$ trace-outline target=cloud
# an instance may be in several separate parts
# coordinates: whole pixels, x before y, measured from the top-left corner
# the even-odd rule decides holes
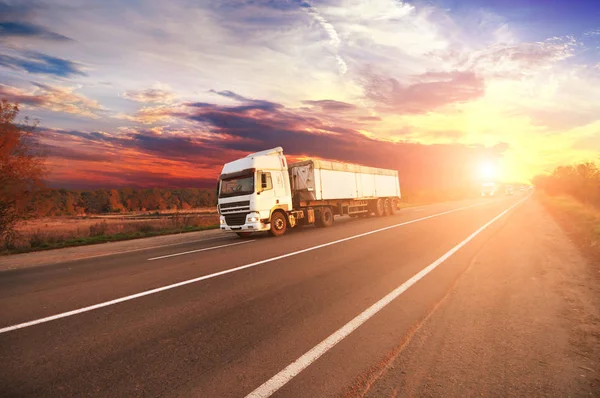
[[[592,29],[594,30],[590,30],[584,33],[584,36],[600,36],[600,29]]]
[[[340,112],[349,111],[355,110],[357,108],[355,105],[344,102],[332,100],[307,100],[302,103],[309,105],[317,107],[324,111]]]
[[[550,69],[557,63],[573,56],[579,43],[572,37],[559,37],[540,42],[525,42],[510,44],[500,43],[469,53],[456,63],[456,67],[475,71],[481,75],[488,77],[518,79],[533,75],[541,70]]]
[[[71,41],[72,39],[60,34],[51,31],[44,27],[24,22],[16,22],[7,21],[3,22],[0,22],[0,38],[12,38],[16,37],[35,38],[54,41]]]
[[[382,109],[398,113],[411,114],[425,113],[446,105],[471,101],[483,96],[485,91],[484,80],[473,72],[467,71],[439,72],[429,72],[412,77],[411,82],[403,83],[392,77],[379,75],[368,71],[364,75],[362,84],[367,98],[373,101]]]
[[[36,9],[41,8],[39,4],[27,1],[11,2],[0,1],[0,41],[4,38],[8,39],[23,38],[33,38],[51,41],[62,42],[71,41],[72,39],[52,31],[40,25],[31,22],[35,15]]]
[[[74,93],[72,88],[64,87],[54,87],[49,85],[38,83],[33,83],[35,89],[29,92],[16,88],[0,84],[0,97],[4,97],[9,100],[35,108],[47,109],[56,112],[62,112],[97,119],[100,117],[100,113],[104,110],[97,101],[90,99],[78,94]]]
[[[179,105],[158,105],[156,106],[152,106],[144,107],[136,111],[134,115],[120,114],[116,115],[115,118],[131,121],[144,124],[151,124],[168,122],[174,118],[178,113]]]
[[[171,102],[175,99],[175,95],[171,91],[162,89],[154,88],[143,90],[130,90],[123,93],[123,97],[130,100],[138,102],[147,103],[167,103]]]
[[[348,68],[346,63],[343,58],[339,54],[339,49],[341,41],[337,32],[333,25],[326,20],[321,14],[318,10],[309,3],[305,1],[300,1],[300,5],[302,9],[314,18],[328,35],[330,39],[330,44],[334,52],[337,64],[338,64],[338,70],[340,75],[344,75],[347,71]]]
[[[19,70],[23,70],[29,73],[52,75],[59,77],[70,77],[78,75],[83,76],[87,75],[82,70],[80,65],[72,61],[47,55],[42,53],[30,51],[26,51],[17,56],[6,55],[0,54],[0,66],[6,67]]]
[[[107,155],[104,153],[98,153],[97,151],[85,150],[85,151],[78,149],[57,145],[50,144],[46,144],[41,148],[45,156],[75,161],[96,162],[102,162],[107,161]]]
[[[239,101],[249,101],[251,100],[247,98],[228,90],[221,91],[217,91],[213,89],[212,89],[208,92],[224,97]]]

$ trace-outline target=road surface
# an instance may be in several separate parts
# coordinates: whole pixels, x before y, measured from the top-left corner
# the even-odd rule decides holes
[[[598,365],[588,331],[599,332],[597,319],[596,302],[576,287],[586,283],[585,261],[534,199],[516,196],[438,204],[410,209],[387,218],[341,219],[330,229],[297,229],[280,238],[259,236],[244,240],[217,232],[202,239],[99,256],[0,272],[0,391],[2,396],[123,396],[233,397],[254,396],[309,397],[332,396],[589,396],[598,392]],[[588,328],[579,335],[572,325],[583,325]]]

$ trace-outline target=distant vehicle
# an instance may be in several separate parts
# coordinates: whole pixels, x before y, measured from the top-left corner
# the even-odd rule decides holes
[[[505,186],[505,195],[514,195],[514,187],[512,185],[509,185]]]
[[[398,207],[401,196],[398,171],[314,159],[288,164],[281,146],[252,154],[224,165],[219,179],[218,190],[218,209],[220,216],[220,229],[227,231],[232,231],[243,237],[257,231],[267,231],[274,236],[281,236],[290,228],[302,225],[314,224],[318,227],[328,227],[332,225],[336,215],[347,215],[354,216],[374,214],[380,216],[394,214]]]
[[[521,186],[520,189],[521,192],[524,192],[526,190],[525,186]]]
[[[485,183],[483,184],[482,185],[481,196],[484,197],[491,197],[496,195],[497,189],[496,184],[494,183]]]

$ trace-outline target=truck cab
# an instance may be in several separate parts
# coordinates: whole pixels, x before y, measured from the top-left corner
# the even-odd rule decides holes
[[[495,183],[491,182],[487,182],[482,184],[481,195],[483,197],[490,197],[495,196],[497,191],[497,187]]]
[[[270,231],[273,212],[279,210],[284,214],[292,209],[292,199],[287,162],[281,147],[267,150],[251,154],[246,157],[225,164],[219,177],[218,188],[218,209],[220,216],[220,229],[228,231],[235,231],[241,236],[260,231]],[[281,222],[280,218],[275,222]],[[284,217],[283,221],[288,222]]]

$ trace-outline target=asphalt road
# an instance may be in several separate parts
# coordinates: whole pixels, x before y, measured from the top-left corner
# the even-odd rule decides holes
[[[413,356],[398,375],[380,372],[406,348],[414,334],[446,298],[483,248],[506,254],[523,229],[499,240],[499,232],[512,222],[527,225],[533,199],[517,196],[454,202],[408,209],[387,218],[339,219],[331,229],[303,228],[277,239],[261,235],[244,241],[233,235],[217,235],[198,241],[54,264],[0,272],[0,396],[146,396],[239,397],[250,394],[306,397],[375,394],[396,395],[415,370],[422,377],[425,370]],[[497,253],[477,260],[492,267],[497,266]],[[482,388],[475,385],[474,390],[452,390],[458,395],[478,392]],[[468,319],[468,307],[456,311]],[[440,372],[440,381],[448,382],[444,375]],[[371,389],[378,382],[382,390]],[[495,288],[487,279],[488,290]],[[396,294],[381,302],[391,292]]]

